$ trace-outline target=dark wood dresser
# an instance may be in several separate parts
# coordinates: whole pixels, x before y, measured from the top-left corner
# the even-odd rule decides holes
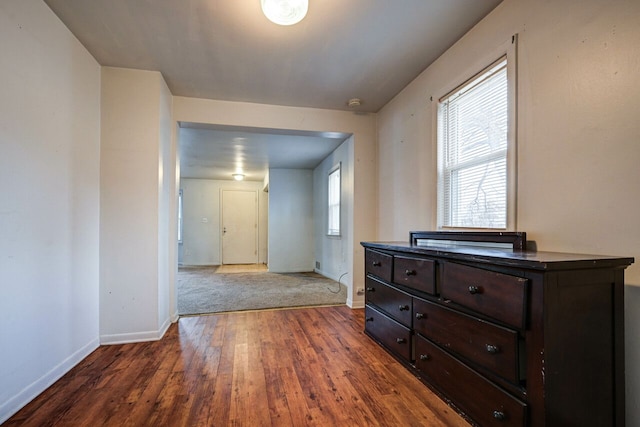
[[[624,426],[624,269],[634,262],[633,258],[526,251],[526,233],[473,233],[411,232],[409,243],[365,242],[365,332],[387,350],[473,424],[484,426]]]

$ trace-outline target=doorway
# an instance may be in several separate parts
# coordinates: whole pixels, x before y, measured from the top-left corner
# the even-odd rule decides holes
[[[350,249],[353,245],[352,223],[353,207],[354,136],[346,133],[256,128],[182,122],[178,131],[180,184],[185,196],[185,229],[181,265],[189,267],[214,265],[218,268],[236,265],[267,264],[272,273],[294,273],[313,271],[332,279],[345,278],[350,282],[353,261]],[[331,167],[338,162],[343,165],[344,202],[341,219],[345,226],[341,237],[326,237],[326,185],[326,168]],[[243,214],[256,212],[255,205],[236,210],[237,214],[229,212],[229,195],[226,191],[256,191],[258,202],[258,236],[255,238],[255,220],[249,220],[249,236],[237,237],[235,226],[228,221],[241,219]],[[284,178],[270,183],[270,172],[279,171],[283,174],[304,170],[311,175],[305,190],[295,193],[304,199],[305,212],[300,212],[300,201],[288,190],[290,182]],[[273,221],[283,223],[283,218],[269,201],[272,194],[285,198],[292,211],[287,213],[299,222],[272,230]],[[237,258],[229,244],[250,244],[248,248],[237,250],[244,255]],[[231,181],[236,174],[243,176],[245,180]],[[279,267],[277,260],[283,261]]]

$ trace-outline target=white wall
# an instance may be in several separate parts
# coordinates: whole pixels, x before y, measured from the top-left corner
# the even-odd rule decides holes
[[[180,262],[184,265],[222,265],[221,250],[221,190],[242,190],[255,191],[258,196],[258,263],[267,263],[267,243],[268,193],[263,192],[263,182],[247,181],[234,181],[199,179],[182,179],[180,185],[183,192],[183,229],[182,258]],[[203,218],[207,218],[207,222],[202,222]]]
[[[353,219],[353,138],[350,137],[316,167],[313,173],[313,186],[314,224],[315,260],[320,263],[320,268],[314,269],[319,273],[340,282],[350,290],[352,286],[352,278],[348,266],[352,265],[353,259]],[[340,217],[341,229],[341,236],[327,236],[328,217],[328,173],[336,164],[341,164],[341,213]],[[356,301],[353,300],[351,292],[348,296],[350,306],[364,306],[363,297],[356,295]]]
[[[384,240],[407,240],[409,230],[435,228],[436,180],[435,140],[433,136],[432,109],[436,105],[428,99],[489,52],[518,32],[518,229],[528,233],[528,238],[536,241],[539,250],[610,254],[636,257],[636,263],[626,271],[626,300],[627,426],[640,425],[640,349],[640,320],[636,313],[640,305],[640,294],[634,286],[640,284],[640,237],[638,184],[640,180],[640,121],[637,116],[640,109],[640,1],[567,0],[550,2],[531,0],[506,0],[419,76],[379,113],[379,237]]]
[[[306,169],[269,169],[269,220],[268,231],[269,235],[268,248],[269,258],[268,263],[269,271],[277,273],[300,272],[308,272],[314,270],[314,228],[313,205],[313,171]]]
[[[102,68],[101,137],[101,165],[100,268],[100,335],[102,343],[112,343],[159,339],[169,326],[169,267],[163,264],[168,261],[169,236],[168,223],[170,214],[160,211],[175,206],[175,201],[163,186],[171,184],[171,173],[164,177],[164,167],[171,168],[171,164],[175,165],[175,152],[171,154],[171,122],[167,122],[171,108],[166,85],[160,73],[107,67]]]
[[[349,301],[353,300],[354,289],[364,286],[364,251],[360,245],[361,241],[376,239],[376,208],[377,204],[376,165],[377,152],[376,145],[376,115],[358,114],[352,112],[279,106],[178,97],[173,98],[173,121],[292,130],[315,131],[333,131],[353,134],[353,216],[354,220],[352,225],[353,235],[351,251],[353,255],[351,264],[347,266],[354,285],[349,291]]]
[[[158,249],[158,325],[168,326],[167,320],[169,319],[174,322],[178,320],[177,304],[172,307],[171,300],[175,285],[175,276],[177,269],[175,246],[177,239],[177,189],[175,180],[177,151],[172,132],[174,127],[171,116],[172,112],[172,94],[162,77],[160,81],[159,130],[158,186],[159,201],[158,206],[158,238],[159,242]]]
[[[0,263],[0,424],[98,346],[99,178],[100,110],[100,66],[41,0],[2,0],[0,4],[0,174]]]

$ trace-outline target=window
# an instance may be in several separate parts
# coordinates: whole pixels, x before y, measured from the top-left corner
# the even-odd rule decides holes
[[[183,217],[183,194],[182,190],[179,190],[178,199],[178,233],[177,231],[178,237],[178,242],[182,244],[182,239]]]
[[[327,234],[331,236],[339,236],[341,232],[340,221],[341,188],[341,175],[340,177],[341,168],[340,163],[329,172],[328,179],[328,230]]]
[[[439,100],[437,114],[438,158],[438,228],[473,228],[506,229],[514,228],[515,195],[514,172],[515,167],[514,118],[515,102],[511,101],[515,84],[510,80],[515,71],[509,68],[511,58],[506,55]]]

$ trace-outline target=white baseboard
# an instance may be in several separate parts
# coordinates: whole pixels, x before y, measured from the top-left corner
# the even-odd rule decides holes
[[[99,340],[96,338],[75,352],[40,378],[32,383],[8,401],[0,405],[0,424],[2,424],[23,407],[34,399],[90,354],[99,346]]]
[[[159,339],[161,339],[167,331],[170,326],[173,322],[170,317],[168,317],[163,324],[160,329]]]
[[[335,276],[324,271],[320,269],[314,269],[314,272],[330,279],[336,281],[340,282],[342,286],[344,286],[348,288],[348,284],[341,281],[340,280],[344,275],[342,274]]]
[[[360,299],[360,298],[354,301],[348,294],[346,305],[351,308],[354,309],[364,308],[365,304],[364,303],[364,299]],[[342,275],[336,277],[319,269],[314,269],[314,273],[315,272],[328,278],[339,282],[343,286],[347,287],[347,291],[349,289],[348,284],[339,281]]]
[[[165,334],[172,322],[168,317],[158,331],[148,331],[119,334],[108,334],[100,336],[100,345],[107,345],[124,344],[141,342],[154,341],[160,340]]]
[[[314,271],[314,272],[330,279],[333,280],[337,281],[337,278],[336,278],[320,269],[315,268]]]
[[[355,301],[351,299],[348,299],[347,302],[347,306],[348,306],[353,309],[360,309],[365,307],[365,305],[364,300],[360,300],[360,299]]]

